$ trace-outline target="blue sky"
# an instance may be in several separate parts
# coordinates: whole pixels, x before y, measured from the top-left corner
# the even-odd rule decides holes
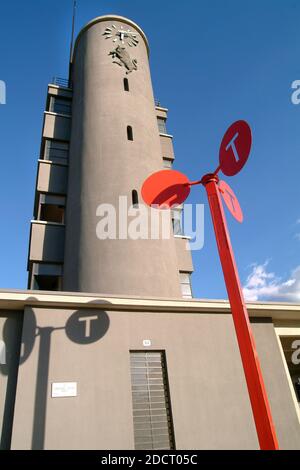
[[[150,42],[152,76],[155,96],[169,109],[168,131],[174,136],[177,169],[196,179],[216,167],[220,142],[227,127],[237,119],[246,119],[253,129],[253,147],[248,163],[238,176],[224,179],[232,186],[244,211],[245,221],[241,226],[226,212],[241,279],[246,288],[248,298],[300,301],[300,217],[298,176],[300,172],[300,107],[291,103],[291,83],[300,78],[300,2],[296,0],[189,0],[182,2],[172,0],[116,1],[78,0],[76,32],[93,17],[108,13],[120,14],[136,21],[144,30]],[[72,0],[34,0],[0,2],[0,79],[7,84],[7,105],[0,105],[1,202],[0,261],[0,288],[26,288],[27,280],[26,266],[30,220],[32,216],[35,179],[47,85],[53,76],[66,77],[68,66]],[[195,272],[193,279],[194,296],[202,298],[225,298],[226,294],[209,213],[203,188],[195,187],[188,202],[205,204],[205,245],[201,251],[193,253]]]

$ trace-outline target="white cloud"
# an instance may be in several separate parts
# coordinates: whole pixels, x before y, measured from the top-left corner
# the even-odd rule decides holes
[[[296,239],[300,241],[300,233],[296,233],[295,236]]]
[[[252,271],[248,277],[243,288],[243,292],[246,300],[249,301],[265,300],[274,301],[300,302],[300,266],[295,268],[287,280],[283,280],[267,270],[268,262],[263,263],[265,264],[258,264],[252,265]]]

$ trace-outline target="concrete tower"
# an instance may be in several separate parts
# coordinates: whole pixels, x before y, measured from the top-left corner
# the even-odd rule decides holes
[[[68,123],[69,133],[68,181],[65,192],[65,238],[61,271],[60,289],[66,291],[166,297],[182,297],[181,276],[189,276],[193,269],[186,238],[180,233],[167,239],[132,239],[119,234],[119,217],[124,217],[119,208],[119,197],[127,196],[128,205],[142,203],[140,192],[143,181],[153,172],[162,169],[164,165],[171,166],[174,158],[172,138],[166,131],[167,109],[155,105],[149,67],[149,46],[144,32],[133,21],[117,16],[103,16],[92,20],[80,31],[74,47],[69,90],[63,90],[72,94],[71,118]],[[99,239],[96,228],[104,214],[98,207],[104,204],[111,204],[116,211],[116,239]],[[62,89],[58,85],[58,90],[53,98],[60,112],[53,108],[55,121],[52,125],[52,140],[59,131],[64,113],[64,104],[58,102],[67,97],[57,98]],[[32,275],[46,268],[35,266]],[[42,262],[50,262],[43,257],[47,251],[43,247]],[[58,141],[66,139],[60,135]],[[149,220],[151,212],[147,209]]]

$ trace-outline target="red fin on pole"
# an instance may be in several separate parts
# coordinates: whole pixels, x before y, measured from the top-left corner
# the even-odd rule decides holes
[[[167,209],[183,203],[189,195],[190,191],[189,180],[184,174],[174,170],[161,170],[149,176],[143,184],[141,192],[143,200],[147,205],[156,207],[160,209]]]

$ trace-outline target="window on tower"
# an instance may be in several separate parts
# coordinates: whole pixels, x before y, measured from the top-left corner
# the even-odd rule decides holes
[[[134,208],[138,208],[139,207],[139,203],[138,192],[135,190],[133,190],[132,193],[132,204]]]
[[[55,97],[51,96],[50,101],[49,111],[54,113],[63,114],[69,116],[71,115],[72,111],[72,103],[70,100],[59,97]]]
[[[128,78],[124,78],[124,90],[128,92],[129,92],[129,82]]]
[[[38,276],[34,276],[34,284],[33,289],[35,290],[54,291],[58,291],[61,289],[60,278],[56,276],[55,276],[36,275]]]
[[[58,223],[63,224],[64,222],[64,208],[65,207],[56,205],[48,204],[42,204],[41,207],[40,220],[50,222]]]
[[[158,126],[160,135],[161,134],[167,134],[166,124],[166,120],[162,118],[157,118]]]
[[[163,167],[166,169],[172,169],[173,162],[172,160],[167,158],[163,158]]]
[[[191,273],[187,272],[179,272],[180,277],[180,281],[182,296],[184,298],[192,298],[191,278]]]
[[[127,126],[127,137],[129,141],[133,141],[133,130],[131,126]]]
[[[31,284],[30,288],[34,290],[57,291],[61,290],[62,276],[62,267],[61,265],[41,263],[33,263],[32,268],[32,273]]]
[[[60,196],[56,196],[45,194],[40,194],[40,206],[38,216],[38,220],[48,222],[52,222],[62,224],[64,223],[65,207],[65,198]]]
[[[172,210],[172,221],[173,231],[174,235],[180,236],[184,235],[182,227],[182,206],[180,206],[173,209]]]
[[[69,143],[56,140],[52,140],[48,139],[45,142],[44,159],[59,163],[67,163],[68,159],[69,151]]]

